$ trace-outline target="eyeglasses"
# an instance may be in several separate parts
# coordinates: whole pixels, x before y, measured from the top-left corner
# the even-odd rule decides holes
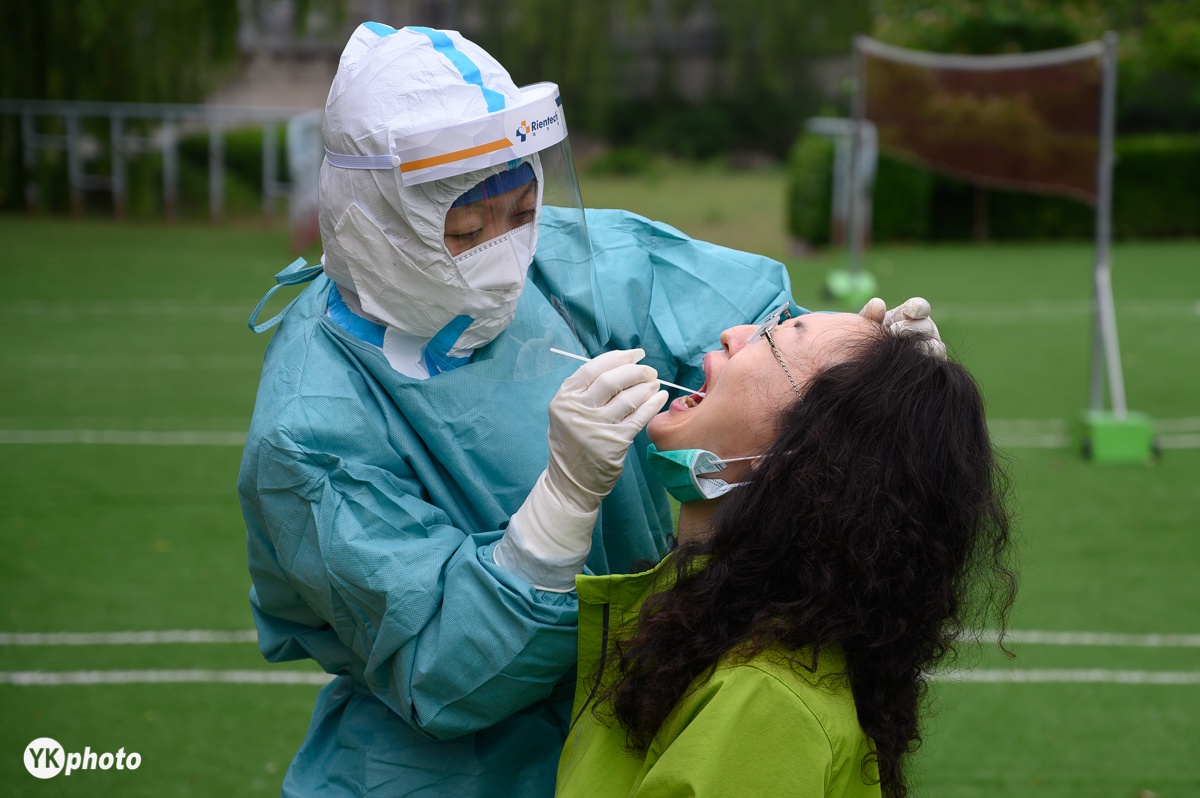
[[[802,401],[803,397],[787,366],[784,362],[771,334],[777,327],[781,320],[786,320],[791,318],[788,305],[784,304],[776,310],[765,320],[758,325],[747,339],[747,344],[754,343],[762,339],[766,339],[776,359],[784,371],[791,386]]]

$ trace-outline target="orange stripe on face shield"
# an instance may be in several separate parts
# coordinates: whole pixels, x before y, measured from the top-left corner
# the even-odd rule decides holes
[[[506,137],[488,143],[442,155],[426,158],[400,164],[400,172],[409,172],[432,167],[496,151],[511,146],[511,142]]]

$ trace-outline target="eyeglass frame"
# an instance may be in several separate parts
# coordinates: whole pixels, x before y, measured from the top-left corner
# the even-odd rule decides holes
[[[775,343],[771,334],[782,320],[787,320],[791,318],[789,303],[785,303],[769,315],[764,321],[757,325],[755,329],[747,339],[746,344],[752,344],[763,338],[766,339],[777,361],[784,371],[791,386],[801,401],[803,401],[803,396],[784,361]]]

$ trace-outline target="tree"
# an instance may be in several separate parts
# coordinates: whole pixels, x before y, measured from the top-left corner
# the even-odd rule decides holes
[[[39,2],[6,2],[0,12],[0,23],[5,41],[0,48],[0,95],[8,98],[164,102],[198,102],[237,55],[238,0],[43,0]]]
[[[1033,51],[1067,46],[1098,39],[1109,29],[1120,33],[1120,82],[1118,106],[1118,129],[1124,133],[1148,131],[1193,131],[1200,126],[1200,0],[1038,0],[880,0],[872,31],[875,37],[893,44],[930,51],[987,54]]]
[[[982,2],[971,0],[882,0],[874,24],[874,35],[884,41],[915,49],[968,54],[994,54],[1032,51],[1064,47],[1101,37],[1108,24],[1107,16],[1096,0],[989,0]]]
[[[700,157],[736,149],[761,149],[784,153],[804,117],[815,111],[819,102],[807,71],[813,57],[848,54],[852,34],[865,29],[870,20],[868,0],[829,3],[824,0],[591,0],[571,3],[560,0],[476,0],[484,22],[472,36],[508,68],[518,83],[549,79],[561,85],[573,128],[583,129],[619,144],[633,144]],[[709,64],[686,94],[680,90],[685,62]]]

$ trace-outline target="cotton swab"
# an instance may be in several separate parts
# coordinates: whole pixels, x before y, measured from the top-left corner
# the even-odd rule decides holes
[[[577,360],[586,362],[590,362],[593,358],[588,357],[568,352],[555,348],[551,347],[550,351],[556,354]],[[697,394],[704,396],[702,392],[659,379],[660,384],[683,391],[688,394]]]

